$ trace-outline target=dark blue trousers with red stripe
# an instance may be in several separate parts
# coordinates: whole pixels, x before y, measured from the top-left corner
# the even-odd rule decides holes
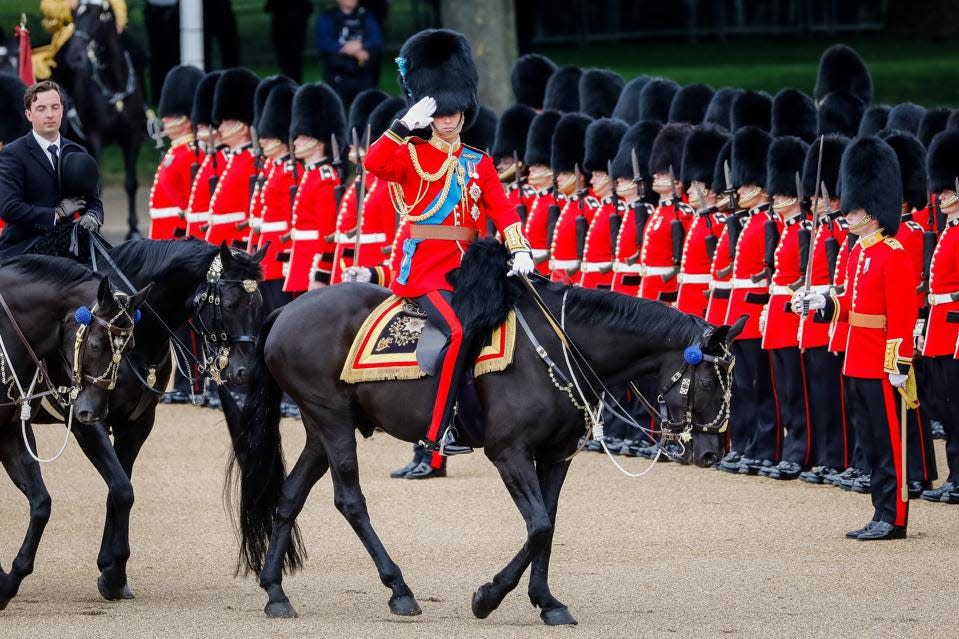
[[[798,347],[769,350],[771,360],[780,420],[785,433],[782,449],[782,461],[798,463],[802,467],[807,468],[812,465],[813,445],[812,429],[810,425],[805,366]]]
[[[777,400],[771,372],[770,353],[761,349],[761,339],[736,339],[731,348],[736,361],[733,371],[733,391],[731,400],[730,433],[731,449],[742,453],[746,458],[779,461],[782,447],[782,431],[778,416]]]

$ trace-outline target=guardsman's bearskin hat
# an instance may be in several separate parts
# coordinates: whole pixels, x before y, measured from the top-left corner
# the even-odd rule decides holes
[[[526,166],[539,165],[551,166],[552,141],[554,131],[562,116],[561,112],[548,110],[536,115],[530,124],[525,145],[525,153],[522,160]]]
[[[623,136],[612,164],[612,179],[625,178],[634,178],[632,162],[632,151],[635,150],[639,172],[646,184],[650,184],[652,179],[649,169],[649,160],[653,145],[663,125],[654,121],[643,121],[632,125]]]
[[[770,196],[775,195],[798,197],[796,185],[798,175],[802,179],[803,166],[808,146],[802,139],[794,136],[782,136],[774,139],[769,146],[767,158],[767,172],[766,191]]]
[[[693,125],[701,123],[704,118],[710,102],[714,94],[714,89],[704,84],[691,84],[683,87],[677,91],[671,103],[668,118],[669,122],[686,122]]]
[[[557,70],[557,66],[549,59],[539,54],[526,54],[517,59],[513,66],[511,73],[511,83],[513,92],[518,104],[522,104],[537,110],[542,109],[544,101],[547,83],[551,75]]]
[[[820,183],[824,183],[831,198],[839,194],[839,172],[842,155],[849,142],[849,138],[835,134],[825,135],[823,141],[822,156],[822,165],[820,179]],[[808,148],[803,167],[803,187],[806,195],[810,197],[821,190],[816,181],[819,159],[819,152],[820,144],[818,139]]]
[[[727,189],[725,169],[725,165],[729,163],[731,169],[732,141],[732,135],[721,149],[716,159],[712,181],[712,190],[718,193]]]
[[[713,182],[717,157],[730,138],[726,129],[717,125],[704,123],[695,127],[687,138],[682,157],[681,180],[687,187],[694,181],[704,183],[707,190],[713,189]],[[718,188],[722,189],[724,185],[722,179]]]
[[[902,103],[892,107],[889,113],[886,128],[907,132],[916,135],[918,132],[919,126],[926,112],[924,108],[912,103]]]
[[[390,97],[387,93],[379,89],[371,88],[363,91],[357,94],[349,108],[348,117],[348,131],[356,129],[358,138],[362,142],[365,135],[370,116],[375,108]],[[371,136],[371,143],[377,138]]]
[[[679,85],[672,80],[661,78],[653,78],[645,85],[640,94],[639,121],[655,121],[664,123],[669,120],[669,112],[672,101],[675,95],[679,90]]]
[[[771,127],[772,98],[764,92],[746,91],[735,99],[732,105],[730,117],[733,134],[745,126],[753,126],[768,132]]]
[[[192,111],[196,87],[204,76],[203,71],[191,65],[178,65],[169,70],[164,79],[157,111],[159,118],[184,116],[189,117]]]
[[[406,102],[402,97],[390,97],[379,104],[372,110],[368,119],[368,123],[371,131],[371,143],[379,138],[390,126],[399,111],[408,109]]]
[[[190,119],[194,125],[212,125],[214,122],[212,117],[214,96],[216,86],[224,71],[215,71],[208,74],[198,83],[194,97],[193,108],[191,112]]]
[[[314,138],[325,144],[327,149],[331,148],[331,136],[335,134],[339,147],[345,147],[346,139],[346,119],[341,99],[332,88],[322,82],[318,82],[300,86],[294,96],[290,134],[291,139],[303,135]]]
[[[77,144],[73,143],[67,143],[62,147],[58,160],[58,168],[57,173],[60,197],[81,197],[90,199],[98,197],[99,191],[100,176],[98,163],[94,157]]]
[[[492,147],[492,155],[494,159],[510,156],[515,152],[520,160],[525,156],[526,142],[530,126],[537,114],[534,109],[524,104],[518,104],[506,109],[499,118],[495,134],[495,140]]]
[[[224,71],[218,81],[214,92],[212,117],[213,123],[217,125],[226,120],[236,120],[251,126],[254,120],[254,98],[259,79],[252,71],[244,68],[232,68]]]
[[[585,154],[585,133],[592,119],[581,113],[564,114],[557,124],[553,134],[550,165],[554,173],[573,172],[576,166],[582,167]]]
[[[865,108],[864,103],[851,93],[843,92],[834,92],[827,95],[819,105],[817,116],[818,129],[820,134],[837,133],[851,138],[857,135],[860,124]]]
[[[262,79],[258,84],[254,93],[254,117],[252,123],[259,136],[260,133],[260,126],[267,100],[272,90],[276,87],[281,85],[285,85],[293,87],[295,92],[296,83],[291,79],[285,76],[279,75],[275,75]]]
[[[903,201],[903,191],[900,171],[896,154],[891,147],[878,137],[872,136],[853,140],[847,147],[841,160],[840,178],[842,182],[841,207],[846,214],[861,208],[878,221],[888,236],[896,236],[901,218],[901,209]]]
[[[865,111],[860,122],[857,135],[860,137],[875,135],[881,130],[885,128],[888,120],[890,109],[889,105],[871,105]]]
[[[873,94],[873,84],[868,68],[860,56],[852,49],[845,45],[839,44],[831,47],[825,51],[821,57],[814,94],[817,103],[821,102],[828,94],[839,91],[851,93],[867,106],[872,102]]]
[[[585,144],[585,155],[583,168],[586,173],[595,171],[606,172],[617,153],[620,141],[628,129],[628,125],[623,121],[610,118],[604,118],[592,121],[586,131]]]
[[[927,157],[928,187],[931,192],[939,193],[945,190],[956,190],[956,180],[959,176],[959,130],[947,130],[935,136],[930,146]]]
[[[946,128],[947,122],[952,110],[945,107],[938,107],[927,110],[920,123],[917,136],[921,143],[927,148],[935,136]]]
[[[736,131],[733,138],[731,158],[733,187],[738,188],[745,185],[754,185],[765,189],[767,177],[767,161],[768,149],[771,143],[771,136],[763,129],[753,126],[747,126]]]
[[[773,137],[790,136],[797,137],[809,143],[816,136],[817,126],[816,109],[813,100],[806,94],[796,89],[788,88],[782,90],[773,98],[772,111],[772,126],[771,133]]]
[[[740,89],[729,87],[724,87],[715,92],[706,111],[704,122],[721,126],[731,132],[731,112],[733,102],[744,92]]]
[[[624,80],[619,74],[605,69],[589,69],[583,72],[579,82],[579,94],[580,110],[587,115],[594,118],[606,118],[612,115],[624,86]]]
[[[693,129],[689,123],[667,123],[661,130],[654,141],[649,161],[650,174],[654,175],[658,173],[667,174],[672,169],[676,179],[680,179],[683,155],[686,141]]]
[[[462,143],[484,152],[491,150],[494,143],[496,133],[498,118],[495,112],[489,108],[481,105],[478,109],[477,113],[472,125],[468,130],[464,130],[461,136]]]
[[[24,115],[23,98],[26,87],[16,76],[7,74],[0,74],[0,143],[7,144],[29,132],[31,128]]]
[[[894,131],[885,137],[885,141],[894,151],[898,160],[903,190],[903,200],[912,208],[918,210],[923,209],[928,201],[928,184],[926,164],[926,150],[920,141],[912,134],[900,131]]]
[[[566,113],[578,112],[580,108],[579,95],[579,81],[583,72],[580,68],[573,66],[566,66],[559,69],[551,75],[547,83],[543,105],[544,110],[554,110]]]
[[[268,97],[258,124],[257,132],[260,139],[276,139],[287,143],[291,124],[293,99],[296,92],[296,87],[286,83],[280,83],[271,90]]]
[[[436,101],[436,116],[442,116],[462,112],[464,116],[464,132],[471,126],[478,109],[477,93],[479,79],[470,44],[462,34],[448,29],[428,29],[415,34],[404,43],[397,59],[401,86],[408,101],[411,105],[428,96]]]
[[[624,87],[620,95],[615,108],[613,112],[612,117],[623,120],[630,125],[634,124],[639,121],[640,96],[643,89],[651,78],[648,76],[643,75],[630,80]]]

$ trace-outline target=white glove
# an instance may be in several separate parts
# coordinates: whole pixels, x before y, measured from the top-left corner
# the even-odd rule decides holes
[[[350,266],[343,273],[342,278],[344,282],[354,282],[369,283],[371,280],[372,273],[371,269],[362,267]]]
[[[512,260],[512,267],[508,273],[508,276],[520,275],[525,276],[530,274],[535,270],[535,265],[530,253],[526,251],[521,251],[514,254]]]
[[[904,375],[895,373],[889,373],[888,376],[890,382],[894,387],[899,388],[904,387],[908,379],[908,375]]]
[[[809,292],[797,291],[794,295],[791,301],[791,306],[794,313],[800,314],[806,311],[815,311],[825,308],[826,300],[825,296],[820,293],[814,292]]]
[[[410,130],[420,129],[430,125],[433,119],[432,116],[436,110],[436,101],[431,97],[428,96],[423,98],[411,107],[407,112],[399,121]]]

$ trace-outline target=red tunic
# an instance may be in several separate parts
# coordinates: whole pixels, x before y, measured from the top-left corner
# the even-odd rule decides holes
[[[640,258],[642,279],[638,293],[640,297],[651,300],[669,302],[674,301],[678,288],[678,278],[674,276],[668,281],[664,281],[664,276],[679,264],[675,263],[673,252],[672,220],[680,219],[685,231],[692,224],[693,209],[681,202],[677,210],[672,200],[664,199],[656,211],[648,220],[645,228]]]
[[[398,122],[370,147],[364,163],[368,171],[382,180],[396,183],[406,204],[414,206],[408,215],[410,221],[397,236],[402,254],[399,270],[389,288],[400,297],[418,297],[433,291],[453,289],[445,275],[459,266],[467,243],[443,239],[415,239],[411,237],[411,228],[423,226],[465,227],[483,235],[486,229],[478,225],[485,215],[491,219],[499,231],[504,232],[515,224],[520,233],[519,218],[507,199],[491,158],[481,151],[458,144],[450,151],[439,148],[441,144],[414,138],[404,138],[399,135],[407,133]],[[441,178],[433,182],[425,182],[416,171],[412,156],[425,174],[437,174],[448,162],[453,162],[454,178],[449,180]],[[431,212],[430,217],[418,221],[413,219]],[[448,191],[442,194],[448,183]]]
[[[959,333],[959,302],[949,301],[948,295],[959,292],[959,218],[947,223],[946,228],[940,236],[932,259],[930,281],[930,309],[926,327],[924,345],[922,355],[931,356],[955,355]]]
[[[336,222],[335,247],[332,271],[330,278],[330,284],[339,283],[342,279],[342,271],[352,265],[352,249],[349,259],[345,261],[343,253],[346,247],[354,245],[347,236],[355,231],[357,215],[357,181],[354,177],[341,199]],[[367,193],[371,182],[376,179],[368,173],[365,180]]]
[[[276,259],[280,252],[290,250],[290,241],[282,242],[281,237],[290,231],[291,211],[291,190],[295,183],[293,163],[286,157],[273,163],[268,178],[263,186],[260,198],[262,202],[260,229],[256,237],[258,250],[270,243],[262,263],[264,280],[275,280],[283,278],[283,264]],[[302,169],[297,169],[296,175],[302,174]]]
[[[360,243],[359,266],[372,267],[382,263],[383,249],[390,246],[395,235],[395,212],[386,182],[381,182],[373,176],[368,174],[364,201],[362,230],[360,229]],[[338,225],[337,243],[334,255],[331,283],[342,282],[342,274],[345,269],[357,264],[355,257],[356,237],[345,233],[355,230],[357,219],[355,188],[352,210],[341,211],[341,215]]]
[[[256,172],[251,145],[244,145],[230,150],[225,167],[210,201],[210,218],[206,236],[207,241],[217,245],[224,241],[229,245],[240,244],[245,240],[246,231],[236,229],[237,224],[248,219],[251,194],[251,177],[255,176]]]
[[[584,250],[584,258],[577,279],[578,284],[586,288],[610,288],[613,276],[612,272],[613,252],[610,220],[615,208],[611,198],[604,198],[593,216],[586,235]]]
[[[274,170],[276,164],[272,161],[267,161],[259,173],[253,191],[250,204],[249,223],[246,242],[249,248],[254,250],[258,243],[259,231],[262,220],[264,202],[263,193],[266,184]]]
[[[705,315],[706,321],[714,325],[721,325],[725,322],[731,290],[731,273],[722,273],[731,266],[732,259],[729,253],[729,241],[727,223],[733,223],[729,221],[727,215],[727,221],[722,226],[716,250],[710,269],[711,279],[709,287],[710,292]]]
[[[285,266],[285,279],[283,291],[297,293],[308,290],[314,256],[318,254],[322,257],[320,271],[329,275],[332,265],[334,244],[325,238],[334,234],[336,218],[335,187],[340,183],[338,173],[329,163],[315,165],[308,165],[302,175],[293,205],[290,260]]]
[[[155,174],[149,200],[150,224],[149,238],[155,240],[176,238],[178,229],[186,230],[185,210],[187,210],[190,198],[192,183],[191,169],[194,162],[203,160],[203,152],[197,152],[192,136],[186,136],[173,142],[171,147],[165,154]]]
[[[619,234],[616,242],[613,272],[612,290],[631,296],[637,296],[641,281],[639,255],[640,248],[638,240],[644,234],[645,226],[638,234],[636,224],[636,212],[642,206],[647,222],[652,217],[656,210],[651,205],[637,199],[627,205],[620,204],[622,219]]]
[[[850,242],[856,241],[856,236],[848,233],[841,244],[837,261],[834,285],[830,293],[837,294],[840,288],[845,290],[847,271],[851,251]],[[840,319],[830,325],[829,330],[829,336],[828,351],[835,353],[845,353],[849,327],[847,322]]]
[[[769,283],[768,278],[753,283],[751,276],[758,274],[767,266],[765,262],[765,225],[768,220],[774,220],[781,232],[783,222],[774,214],[769,211],[769,204],[751,210],[749,216],[745,221],[737,241],[732,273],[732,290],[724,324],[732,324],[745,314],[748,318],[742,333],[736,339],[757,339],[761,337],[759,319],[764,305],[767,300]]]
[[[832,213],[821,216],[817,222],[817,230],[813,240],[813,255],[812,272],[810,282],[812,290],[828,296],[830,289],[830,281],[829,262],[826,247],[826,241],[831,238],[835,239],[840,250],[844,250],[842,245],[848,232],[848,227],[840,213]],[[810,313],[801,324],[799,331],[799,345],[802,350],[827,346],[829,342],[829,325],[815,321],[815,315]],[[837,268],[840,261],[837,256]]]
[[[800,263],[800,252],[799,231],[803,228],[811,228],[811,223],[803,222],[800,215],[786,221],[775,252],[773,278],[769,288],[770,298],[765,311],[766,315],[765,326],[762,337],[762,349],[798,348],[798,333],[800,317],[791,310],[791,299],[796,289],[792,288],[802,277],[806,265]]]
[[[577,275],[570,277],[567,271],[580,268],[577,241],[577,218],[582,214],[588,222],[592,219],[593,214],[600,205],[600,201],[589,195],[582,197],[574,194],[569,197],[564,205],[554,231],[553,241],[550,252],[552,257],[549,262],[550,276],[553,281],[573,284]]]
[[[920,308],[926,305],[926,295],[918,291],[923,282],[924,230],[922,226],[913,220],[912,215],[904,215],[895,237],[902,245],[912,262],[912,269],[915,279],[915,289],[917,296],[917,303]]]
[[[549,254],[549,208],[555,201],[549,188],[538,191],[534,191],[534,195],[531,201],[527,206],[528,213],[524,231],[529,242],[534,260],[542,260],[537,266],[538,272],[546,277],[549,273],[549,264],[547,258]]]
[[[709,237],[719,237],[725,226],[726,216],[720,213],[712,213],[708,215],[696,215],[690,225],[684,242],[676,307],[680,311],[701,317],[705,317],[708,301],[708,293],[711,280],[711,261],[708,251],[706,241]]]
[[[215,153],[205,155],[192,186],[186,212],[187,232],[188,236],[205,239],[206,231],[201,228],[209,223],[209,207],[212,192],[210,186],[211,178],[215,177],[219,180],[227,161],[225,153],[226,146],[220,145]]]

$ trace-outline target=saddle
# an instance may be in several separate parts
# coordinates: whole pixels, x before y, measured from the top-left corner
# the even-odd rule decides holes
[[[417,379],[434,374],[439,353],[446,343],[446,337],[438,328],[429,323],[425,312],[414,300],[390,296],[373,310],[357,332],[339,378],[346,383]],[[492,331],[479,353],[473,372],[473,377],[504,370],[512,363],[516,333],[516,315],[511,311],[503,324]]]

